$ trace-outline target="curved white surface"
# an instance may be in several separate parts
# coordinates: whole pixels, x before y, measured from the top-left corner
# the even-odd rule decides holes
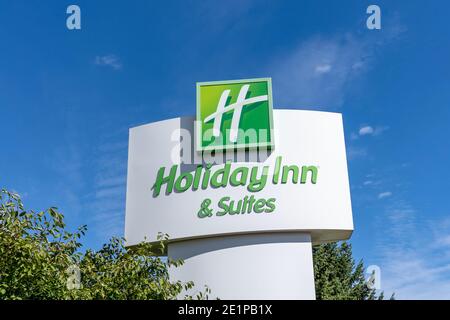
[[[206,284],[210,290],[209,299],[286,299],[315,300],[315,294],[312,251],[309,234],[295,233],[281,233],[276,234],[266,234],[219,237],[208,239],[198,239],[169,243],[168,256],[174,259],[184,259],[184,264],[180,267],[170,269],[170,280],[193,281],[195,286],[193,290],[181,294],[180,299],[187,293],[193,295],[203,290]]]
[[[233,163],[233,167],[245,165],[249,167],[269,165],[272,170],[277,156],[283,156],[283,165],[316,165],[319,169],[316,184],[273,184],[269,182],[262,191],[254,193],[247,191],[246,186],[220,188],[174,193],[166,195],[163,191],[158,197],[154,197],[151,188],[155,181],[158,169],[165,165],[167,174],[173,164],[173,155],[176,163],[182,163],[179,148],[190,144],[191,148],[184,148],[183,155],[196,156],[194,149],[194,117],[188,117],[171,119],[137,127],[130,129],[125,234],[127,245],[134,245],[144,240],[155,241],[158,232],[168,233],[171,240],[181,240],[226,235],[256,233],[287,232],[306,232],[311,235],[313,243],[346,239],[350,237],[353,226],[344,137],[341,114],[324,112],[296,110],[273,110],[274,126],[275,148],[270,155],[254,162],[243,162]],[[197,214],[204,199],[209,198],[216,204],[221,197],[228,196],[237,200],[252,194],[257,198],[276,198],[276,210],[271,213],[199,218]],[[180,138],[186,131],[179,129],[185,129],[192,133],[192,141]],[[182,164],[179,169],[194,171],[196,165]]]

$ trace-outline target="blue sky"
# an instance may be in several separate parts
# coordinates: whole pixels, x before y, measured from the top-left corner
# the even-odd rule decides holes
[[[0,120],[1,147],[0,168],[1,186],[20,193],[29,208],[40,209],[55,205],[65,213],[70,228],[88,223],[87,246],[96,248],[111,236],[123,234],[128,127],[195,112],[195,82],[202,81],[263,77],[273,77],[274,108],[312,109],[342,112],[344,118],[355,227],[352,242],[356,259],[364,259],[365,265],[380,265],[382,286],[388,295],[395,290],[398,298],[450,298],[450,171],[447,166],[450,161],[450,31],[447,20],[450,4],[443,1],[430,3],[407,1],[166,1],[162,2],[138,1],[119,2],[103,1],[47,1],[43,3],[1,0],[0,5]],[[374,2],[382,9],[382,30],[366,29],[366,7]],[[82,30],[70,31],[66,28],[66,7],[74,3],[81,7]]]

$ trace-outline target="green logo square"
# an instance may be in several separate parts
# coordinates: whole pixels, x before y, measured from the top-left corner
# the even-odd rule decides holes
[[[274,147],[272,109],[272,90],[270,78],[251,79],[230,81],[202,82],[197,84],[196,151],[236,149],[264,147],[269,148]]]

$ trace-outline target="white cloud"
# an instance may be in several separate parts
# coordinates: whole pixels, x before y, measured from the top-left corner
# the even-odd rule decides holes
[[[359,158],[367,156],[367,149],[365,148],[355,147],[351,146],[347,148],[347,156],[349,160],[354,160],[355,158]]]
[[[104,177],[103,175],[99,174],[96,179],[96,185],[99,187],[114,187],[118,185],[122,185],[126,183],[126,177],[125,175],[121,175],[117,176],[109,177],[108,176]]]
[[[48,197],[54,201],[47,206],[57,205],[59,209],[69,217],[74,218],[83,212],[83,203],[80,198],[85,186],[85,180],[83,175],[84,165],[83,160],[84,154],[82,149],[74,143],[74,128],[71,123],[67,124],[64,138],[65,144],[61,146],[56,146],[47,160],[48,165],[56,172],[57,178],[54,187],[53,195]]]
[[[391,196],[393,194],[389,191],[387,191],[385,192],[379,193],[378,195],[378,199],[381,199],[386,198]]]
[[[351,36],[343,37],[322,38],[318,37],[305,41],[288,53],[277,58],[273,65],[269,67],[269,73],[273,75],[273,80],[277,84],[274,89],[279,104],[289,107],[303,107],[315,109],[336,109],[342,106],[346,92],[345,87],[356,76],[365,70],[364,66],[355,70],[352,65],[363,60],[367,55],[366,48],[364,41],[360,41]]]
[[[366,180],[368,181],[364,181],[363,184],[363,185],[367,185],[365,186],[373,184],[373,181],[371,180]]]
[[[421,248],[413,249],[408,249],[400,245],[397,249],[393,248],[384,258],[388,259],[381,267],[383,288],[385,292],[390,294],[395,292],[397,299],[450,299],[450,283],[448,278],[450,274],[450,264],[442,264],[434,265]]]
[[[316,74],[324,74],[330,72],[331,68],[332,68],[331,65],[327,64],[323,64],[316,66],[315,70]]]
[[[446,234],[447,235],[444,235],[440,237],[437,240],[438,243],[444,246],[450,246],[450,235]]]
[[[357,134],[353,132],[352,132],[350,136],[350,139],[353,140],[358,140],[359,138],[358,134]]]
[[[374,131],[373,134],[375,136],[381,135],[384,131],[388,130],[390,128],[387,126],[377,126]]]
[[[359,132],[358,132],[360,136],[370,135],[373,136],[378,136],[382,134],[385,131],[389,129],[389,127],[385,126],[376,126],[374,129],[372,126],[366,125],[368,126],[362,126],[359,130]]]
[[[122,69],[122,64],[120,60],[117,56],[113,54],[108,54],[110,55],[100,56],[96,56],[95,60],[95,64],[101,66],[108,66],[114,69],[114,70],[118,70]]]
[[[123,232],[125,205],[126,181],[127,145],[126,141],[122,136],[118,141],[117,137],[110,137],[105,139],[97,148],[96,161],[94,165],[96,172],[94,179],[94,191],[91,196],[90,209],[93,213],[90,218],[90,222],[94,225],[93,229],[97,235],[105,239],[105,240],[113,236],[122,236]]]
[[[362,61],[358,61],[356,62],[352,65],[352,69],[357,70],[363,68],[365,65],[366,64]]]
[[[316,36],[297,44],[288,51],[275,57],[265,73],[272,74],[274,84],[273,91],[277,98],[277,103],[280,107],[295,108],[304,108],[324,110],[336,110],[343,106],[347,94],[358,86],[359,78],[370,69],[381,48],[399,37],[406,29],[399,23],[398,19],[387,16],[384,21],[383,33],[379,37],[359,36],[348,32],[333,36],[326,37],[322,36]]]
[[[368,135],[372,135],[374,133],[374,129],[370,126],[363,126],[365,127],[361,127],[359,131],[359,135],[361,136]]]
[[[117,197],[121,196],[124,192],[125,188],[122,186],[114,186],[116,187],[102,188],[98,189],[95,193],[95,198],[98,199],[106,198]]]
[[[402,200],[388,207],[381,223],[380,236],[377,240],[377,253],[380,257],[382,289],[388,296],[394,292],[397,299],[450,299],[450,254],[447,240],[450,233],[450,219],[423,221],[418,222],[416,215],[416,210]]]

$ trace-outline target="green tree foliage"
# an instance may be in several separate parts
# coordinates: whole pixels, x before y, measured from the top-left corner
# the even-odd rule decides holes
[[[145,242],[132,248],[125,248],[123,239],[113,238],[98,251],[88,250],[82,253],[80,239],[86,233],[86,225],[71,233],[65,230],[64,216],[54,208],[39,212],[26,211],[18,195],[2,190],[0,194],[0,299],[175,299],[181,292],[193,288],[193,283],[171,282],[168,276],[168,267],[178,267],[183,262],[164,259],[156,256],[158,250],[164,250],[167,237],[160,237],[160,243],[156,247]],[[198,294],[195,298],[207,298],[207,290]],[[188,300],[194,297],[186,296]]]
[[[383,292],[377,297],[375,289],[368,288],[364,275],[364,268],[362,260],[356,265],[352,255],[351,245],[343,241],[340,245],[337,243],[331,243],[320,245],[313,247],[314,271],[315,278],[316,298],[319,300],[383,300]]]
[[[125,247],[123,238],[113,238],[98,251],[88,249],[83,253],[80,240],[87,230],[85,225],[72,233],[67,231],[63,215],[53,208],[38,212],[25,210],[20,197],[3,189],[0,193],[0,299],[175,299],[180,293],[193,288],[193,282],[170,282],[167,268],[180,266],[183,261],[172,261],[158,256],[165,248],[167,236],[161,236],[159,245],[143,243],[131,248]],[[375,290],[368,288],[364,278],[364,269],[361,261],[356,266],[352,257],[351,246],[345,242],[341,244],[333,243],[313,247],[315,282],[317,299],[341,299],[364,300],[382,299],[383,295],[377,296]],[[209,288],[194,297],[185,295],[186,299],[199,298],[208,298]]]

